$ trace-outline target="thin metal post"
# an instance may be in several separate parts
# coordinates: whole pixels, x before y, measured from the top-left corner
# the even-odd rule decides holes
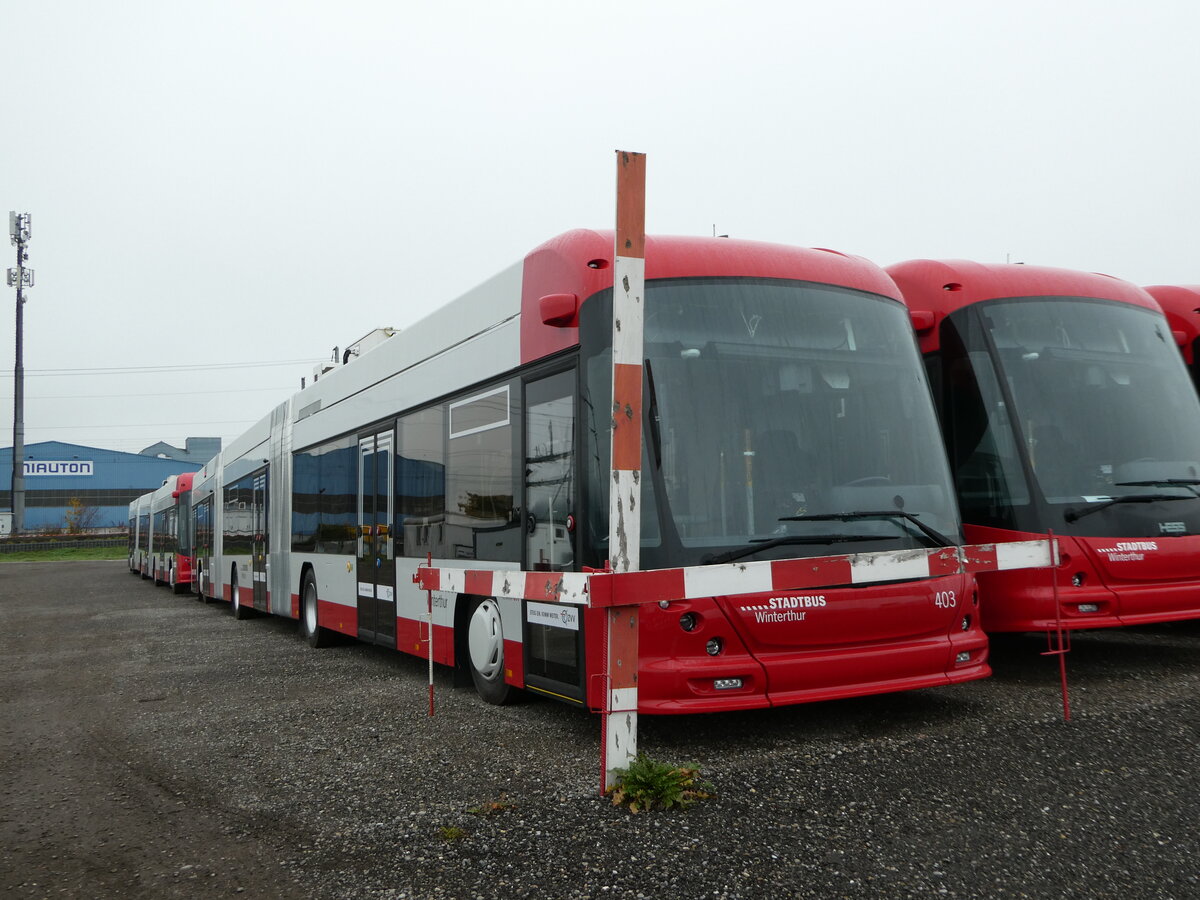
[[[1060,559],[1058,551],[1058,544],[1053,531],[1049,529],[1048,536],[1051,553],[1051,560],[1049,569],[1056,621],[1054,633],[1057,639],[1051,639],[1051,633],[1047,631],[1047,643],[1050,648],[1042,654],[1058,656],[1059,664],[1064,721],[1071,721],[1066,662],[1066,654],[1070,649],[1069,631],[1064,628],[1061,605],[1057,582]]]

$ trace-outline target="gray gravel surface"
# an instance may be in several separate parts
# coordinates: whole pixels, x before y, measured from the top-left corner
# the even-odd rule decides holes
[[[439,669],[436,716],[427,716],[426,666],[419,660],[352,642],[315,652],[298,639],[293,622],[265,617],[236,622],[224,607],[170,594],[128,574],[123,563],[0,564],[0,766],[7,795],[0,811],[0,894],[17,897],[178,897],[451,898],[1066,897],[1089,898],[1200,898],[1199,752],[1200,623],[1078,634],[1068,658],[1073,720],[1063,722],[1058,670],[1039,637],[1009,639],[993,651],[994,678],[969,685],[752,713],[641,719],[640,747],[659,759],[697,762],[717,795],[689,810],[632,815],[597,798],[599,719],[544,700],[491,708]]]

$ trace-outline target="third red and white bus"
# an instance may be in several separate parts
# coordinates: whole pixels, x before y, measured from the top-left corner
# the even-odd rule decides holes
[[[915,260],[887,268],[909,305],[931,375],[967,535],[971,543],[1021,541],[1053,531],[1061,544],[1056,594],[1043,569],[979,574],[984,629],[995,632],[1104,627],[1200,617],[1200,404],[1183,367],[1171,329],[1154,299],[1141,288],[1108,276],[1052,268],[953,261]]]
[[[153,491],[140,496],[130,503],[128,523],[129,566],[131,573],[140,574],[142,578],[148,577],[148,565],[150,541],[150,502]]]
[[[1175,340],[1180,348],[1185,364],[1195,386],[1200,390],[1200,285],[1154,285],[1144,288],[1160,305],[1172,329]]]
[[[754,590],[649,605],[641,611],[638,709],[653,714],[754,708],[963,682],[989,675],[986,639],[979,626],[973,576],[960,572],[930,576],[926,554],[963,543],[959,516],[926,379],[905,307],[892,281],[874,264],[838,253],[727,239],[651,236],[646,241],[642,569],[655,570],[886,551],[918,563],[801,591]],[[196,475],[194,498],[200,593],[229,601],[239,616],[258,611],[297,618],[312,645],[337,633],[424,656],[428,596],[412,583],[421,563],[483,571],[578,572],[608,560],[612,351],[613,233],[579,229],[556,237],[498,276],[403,331],[386,333],[265,416]],[[559,606],[503,596],[482,578],[460,592],[433,592],[433,656],[438,663],[468,669],[481,696],[498,704],[519,688],[599,708],[604,609]]]

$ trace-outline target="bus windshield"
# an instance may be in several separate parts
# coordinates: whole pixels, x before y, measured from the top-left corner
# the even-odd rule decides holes
[[[930,395],[905,308],[894,300],[834,286],[769,279],[677,279],[646,282],[642,509],[642,565],[646,568],[702,564],[737,558],[763,559],[938,546],[933,534],[959,541],[961,529]],[[584,303],[580,325],[585,359],[584,383],[591,543],[601,558],[607,536],[611,375],[611,292]],[[893,509],[908,515],[880,515]]]
[[[1009,417],[1026,450],[1029,467],[1047,503],[1068,506],[1066,522],[1080,521],[1089,504],[1096,504],[1096,519],[1123,513],[1122,507],[1163,499],[1194,498],[1200,479],[1200,406],[1164,318],[1150,310],[1125,304],[1088,299],[1025,298],[991,302],[979,308],[984,329],[990,340],[998,372],[1010,391],[1013,407]],[[1125,498],[1126,502],[1108,503],[1112,498]]]

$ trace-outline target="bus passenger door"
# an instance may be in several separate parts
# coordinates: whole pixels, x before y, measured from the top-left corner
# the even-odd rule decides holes
[[[576,446],[575,421],[576,375],[574,369],[528,383],[525,394],[524,526],[525,536],[525,568],[530,571],[570,571],[576,568],[575,541]],[[550,604],[527,601],[524,605],[524,634],[526,687],[582,703],[584,699],[583,619],[580,608],[569,604]]]
[[[359,530],[357,560],[358,638],[395,648],[396,639],[395,565],[393,532],[393,429],[359,439]]]
[[[269,605],[266,562],[269,548],[268,519],[268,476],[266,471],[254,476],[252,488],[252,531],[253,541],[251,551],[253,597],[251,606],[256,610],[269,611]]]

